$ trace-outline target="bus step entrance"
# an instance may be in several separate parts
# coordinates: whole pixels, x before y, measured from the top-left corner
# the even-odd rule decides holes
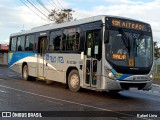
[[[46,80],[45,77],[39,77],[41,76],[37,77],[38,80],[42,80],[45,81]]]

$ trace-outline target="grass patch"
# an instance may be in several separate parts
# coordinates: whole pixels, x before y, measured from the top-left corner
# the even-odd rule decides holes
[[[154,69],[154,78],[152,79],[160,81],[160,65],[155,64]]]
[[[155,74],[154,76],[154,80],[160,80],[160,74]]]
[[[155,77],[154,80],[156,80],[160,81],[160,77]]]

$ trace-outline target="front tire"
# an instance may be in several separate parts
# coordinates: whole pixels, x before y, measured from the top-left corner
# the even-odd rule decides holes
[[[70,90],[74,92],[78,92],[80,89],[80,79],[79,74],[77,70],[73,70],[69,73],[68,80],[68,85]]]

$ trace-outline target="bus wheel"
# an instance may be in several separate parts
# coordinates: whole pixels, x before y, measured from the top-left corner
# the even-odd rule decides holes
[[[70,90],[74,92],[78,92],[80,89],[80,81],[79,74],[77,70],[73,70],[69,73],[68,80],[68,85]]]
[[[22,76],[23,80],[28,80],[29,79],[28,70],[28,66],[26,65],[24,65],[22,73]]]

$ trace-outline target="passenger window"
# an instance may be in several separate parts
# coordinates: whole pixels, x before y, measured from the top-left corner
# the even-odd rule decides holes
[[[24,46],[25,40],[25,36],[20,36],[19,38],[18,36],[17,45],[17,51],[24,51]]]
[[[50,37],[50,41],[48,46],[48,50],[49,52],[58,51],[60,50],[61,36],[62,38],[61,31],[53,31],[55,32],[51,32]]]
[[[79,49],[79,45],[80,35],[79,28],[69,28],[71,29],[67,29],[63,31],[63,35],[62,46],[62,50],[67,51],[78,51]]]
[[[17,39],[18,38],[14,37],[12,38],[11,39],[11,43],[10,50],[12,51],[16,51],[16,45]]]
[[[25,51],[34,51],[34,46],[35,36],[33,35],[27,35],[26,38]]]

